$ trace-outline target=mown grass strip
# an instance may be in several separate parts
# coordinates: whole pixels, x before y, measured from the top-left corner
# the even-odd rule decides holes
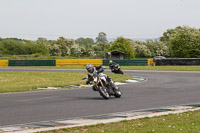
[[[0,72],[0,93],[9,92],[29,91],[32,91],[38,89],[36,88],[54,87],[67,86],[72,85],[76,85],[85,84],[85,81],[81,80],[81,79],[87,75],[87,73],[81,72],[7,72],[3,71],[5,72]],[[108,74],[110,76],[115,80],[113,81],[122,81],[133,78],[131,77],[133,76],[124,75]]]
[[[195,133],[200,132],[200,118],[199,120],[200,114],[200,110],[192,112],[194,111],[192,111],[178,114],[173,114],[162,116],[154,117],[150,118],[148,117],[140,119],[131,120],[127,120],[119,122],[105,124],[101,124],[90,126],[79,127],[56,130],[43,132],[42,133],[92,133],[155,133],[192,133],[190,132]]]
[[[151,70],[166,71],[200,71],[200,66],[121,66],[121,69],[124,70]],[[39,68],[43,69],[41,68],[48,69],[46,68],[51,69],[85,69],[85,66],[51,66],[53,67],[49,66],[33,66],[35,67],[31,66],[29,67],[25,66],[27,67],[0,67],[1,68]],[[105,70],[109,70],[108,66],[106,67],[107,69]]]
[[[165,71],[200,71],[200,66],[122,66],[121,69],[124,70],[122,69],[133,70],[150,70]]]

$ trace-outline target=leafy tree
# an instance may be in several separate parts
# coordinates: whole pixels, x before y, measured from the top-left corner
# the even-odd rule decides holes
[[[199,58],[200,56],[200,33],[199,29],[197,29],[186,26],[180,27],[182,26],[179,26],[174,29],[170,29],[166,31],[160,39],[161,41],[165,42],[169,45],[172,58],[173,57],[189,58],[196,57],[194,58]]]
[[[104,50],[109,48],[111,46],[107,43],[98,43],[94,45],[93,45],[92,49],[95,51],[104,51]]]
[[[102,32],[101,31],[98,35],[98,37],[96,37],[96,43],[108,43],[106,35],[106,33]]]
[[[169,47],[166,43],[159,41],[157,41],[147,40],[146,44],[148,49],[150,50],[152,58],[154,56],[169,56]]]
[[[81,56],[86,56],[87,57],[91,56],[92,47],[93,47],[95,43],[93,39],[91,38],[77,38],[79,39],[75,40],[75,43],[79,45],[81,50]]]
[[[59,46],[55,43],[50,43],[52,44],[48,45],[48,48],[51,56],[61,56],[61,54],[62,54],[60,49]]]
[[[0,43],[1,54],[10,55],[28,55],[35,54],[48,55],[48,51],[47,47],[41,44],[37,44],[31,41],[18,39],[14,38],[15,39],[2,39],[0,42]]]
[[[58,47],[59,51],[57,52],[60,52],[60,56],[67,56],[68,54],[68,47],[66,41],[67,40],[63,37],[59,37],[59,40],[58,38],[55,45],[58,45],[55,47]]]
[[[31,45],[32,44],[27,42],[27,44],[31,46],[31,54],[35,54],[44,55],[49,55],[49,51],[47,46],[42,44],[34,44],[34,43]]]
[[[107,43],[98,43],[92,46],[93,56],[96,58],[105,58],[105,54],[106,56],[105,52],[109,47],[110,45]]]
[[[2,45],[6,50],[4,54],[11,55],[21,55],[30,54],[29,51],[30,53],[30,48],[23,42],[22,41],[18,41],[10,39],[5,39],[1,41],[2,43]]]
[[[6,50],[1,42],[0,43],[0,54],[3,54],[7,53]]]
[[[151,53],[150,48],[149,50],[145,42],[137,41],[131,41],[131,43],[135,50],[135,55],[137,58],[146,57],[151,57]]]
[[[75,44],[71,47],[70,52],[71,52],[70,55],[73,56],[77,57],[81,57],[84,52],[84,49],[77,44]]]
[[[67,39],[63,37],[59,37],[59,39],[57,39],[56,43],[58,46],[61,52],[61,56],[66,56],[70,55],[71,51],[70,53],[70,50],[73,45],[75,45],[75,41],[73,40]]]
[[[131,44],[130,41],[122,37],[117,38],[113,43],[112,43],[110,48],[107,50],[112,51],[116,50],[119,51],[126,53],[125,54],[125,58],[127,59],[131,59],[135,58],[134,49]]]
[[[94,45],[94,40],[91,38],[79,38],[75,40],[75,43],[79,44],[79,45],[84,47],[88,49],[88,48],[92,47],[93,43]]]
[[[184,30],[179,32],[175,37],[171,37],[169,42],[173,58],[174,57],[191,58],[199,58],[200,56],[200,31],[195,29],[191,29],[193,28],[189,29],[184,29]]]
[[[45,38],[39,37],[36,41],[37,44],[48,45],[49,43],[47,39]]]

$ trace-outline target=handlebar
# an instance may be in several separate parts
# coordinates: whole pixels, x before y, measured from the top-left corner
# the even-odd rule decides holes
[[[86,77],[84,78],[81,79],[83,80],[88,79]]]

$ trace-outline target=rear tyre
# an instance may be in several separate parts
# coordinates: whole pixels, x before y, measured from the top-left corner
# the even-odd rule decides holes
[[[114,95],[116,98],[120,98],[122,94],[120,90],[119,91],[119,87],[117,90],[114,90]]]
[[[123,74],[124,73],[120,70],[119,69],[119,74]]]

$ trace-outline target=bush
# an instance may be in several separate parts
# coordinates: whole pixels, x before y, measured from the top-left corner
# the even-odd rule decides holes
[[[110,49],[109,47],[108,51],[113,51],[115,50],[120,51],[125,53],[125,58],[127,59],[131,59],[135,58],[134,49],[131,44],[130,41],[122,37],[120,37],[116,39],[116,42],[115,40],[113,44],[112,42]]]
[[[37,44],[30,41],[22,40],[7,39],[3,39],[1,40],[0,41],[0,54],[5,55],[29,55],[36,54],[47,55],[49,54],[48,50],[46,46],[41,44]]]

